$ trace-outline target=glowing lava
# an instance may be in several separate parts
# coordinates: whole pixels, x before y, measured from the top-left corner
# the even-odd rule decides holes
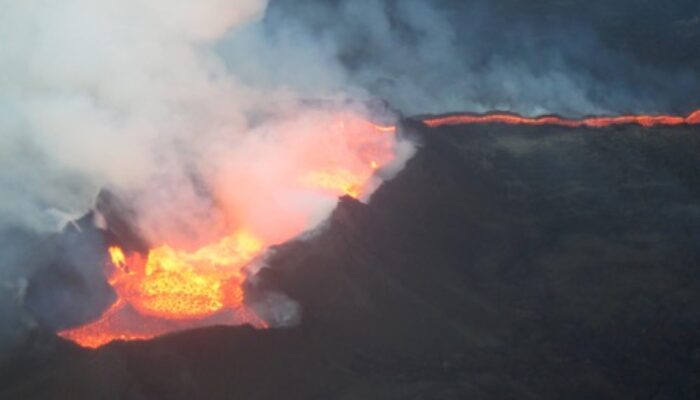
[[[240,287],[245,277],[240,269],[263,250],[262,242],[245,231],[239,231],[215,244],[203,247],[193,252],[177,251],[166,245],[151,250],[143,267],[135,263],[139,267],[126,270],[116,279],[112,279],[113,285],[122,298],[130,298],[130,304],[143,315],[172,319],[184,319],[205,317],[220,311],[224,306],[239,307],[243,302],[243,294]]]
[[[247,318],[243,321],[262,328],[266,324],[245,308],[242,286],[245,279],[243,267],[263,250],[263,243],[245,231],[240,231],[216,243],[191,252],[177,251],[166,245],[152,249],[145,260],[137,253],[126,256],[121,248],[114,246],[108,249],[111,271],[108,281],[117,294],[117,300],[98,321],[78,328],[61,332],[61,336],[86,347],[97,347],[115,339],[146,339],[168,332],[166,321],[183,321],[182,328],[198,326],[202,319],[212,317],[225,310],[238,312]]]
[[[171,332],[194,327],[215,324],[237,325],[247,323],[259,328],[268,327],[267,323],[245,304],[243,285],[247,276],[246,266],[272,244],[256,232],[256,225],[231,229],[233,233],[215,242],[191,251],[178,249],[166,244],[152,248],[146,256],[136,253],[126,254],[120,247],[114,246],[108,249],[109,260],[106,266],[108,281],[116,293],[116,301],[97,321],[75,328],[62,331],[58,334],[85,347],[96,348],[116,339],[124,340],[147,339]],[[335,198],[346,195],[358,198],[365,195],[373,186],[369,184],[377,170],[394,159],[395,130],[394,126],[379,126],[349,115],[341,115],[324,133],[333,138],[335,143],[342,142],[342,157],[335,151],[321,147],[308,149],[308,155],[296,181],[289,183],[301,190],[326,198]],[[282,239],[289,239],[301,233],[303,226],[293,228],[281,227]]]
[[[430,127],[437,127],[447,125],[498,123],[517,125],[551,125],[569,127],[579,127],[598,128],[616,125],[635,124],[646,127],[663,126],[694,125],[700,124],[700,109],[685,117],[670,115],[629,115],[590,117],[580,119],[570,119],[557,116],[525,117],[516,114],[504,113],[474,114],[465,113],[434,117],[423,119],[423,123]]]

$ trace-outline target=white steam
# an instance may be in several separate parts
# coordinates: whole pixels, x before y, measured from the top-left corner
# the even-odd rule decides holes
[[[185,0],[73,0],[51,1],[31,0],[19,2],[3,1],[0,23],[0,150],[0,222],[46,230],[54,229],[66,221],[63,216],[79,214],[90,207],[98,190],[106,186],[130,197],[145,215],[147,228],[181,232],[197,238],[221,221],[207,187],[231,177],[220,170],[267,174],[260,179],[278,179],[270,175],[294,162],[280,148],[277,133],[259,135],[250,128],[250,116],[299,108],[300,95],[283,84],[275,84],[274,74],[256,77],[257,82],[242,82],[222,63],[217,44],[220,37],[241,38],[231,51],[241,63],[257,58],[251,53],[269,51],[277,46],[253,32],[264,13],[267,1]],[[350,92],[341,90],[345,83],[331,60],[324,64],[309,63],[308,81],[323,70],[333,90],[306,91],[302,95],[341,98]],[[293,45],[298,55],[317,48],[308,42],[298,42]],[[314,129],[308,118],[293,127],[279,125],[279,129]],[[287,150],[295,138],[286,132],[283,136]],[[308,141],[320,138],[297,132]],[[254,150],[267,155],[263,163]],[[235,192],[237,181],[227,184]],[[201,221],[201,226],[191,226],[193,221]]]
[[[279,44],[262,35],[259,26],[268,3],[263,0],[22,0],[0,0],[0,231],[3,249],[30,249],[14,232],[54,232],[92,207],[99,189],[107,187],[136,209],[141,231],[154,243],[193,245],[205,244],[231,233],[231,227],[252,227],[268,243],[288,239],[289,231],[308,229],[323,220],[337,203],[335,197],[299,190],[298,186],[285,184],[301,175],[305,159],[320,152],[338,163],[357,163],[342,141],[335,140],[322,128],[331,124],[329,113],[308,105],[308,99],[321,99],[346,111],[369,115],[363,106],[364,92],[347,86],[338,63],[332,59],[304,58],[304,54],[322,54],[319,46],[308,38]],[[272,71],[253,52],[271,52],[283,48],[297,66],[308,65],[304,78],[296,77],[296,82],[324,81],[304,89],[282,82],[291,76],[271,73],[242,78],[227,65],[232,57],[252,71]],[[17,285],[33,271],[27,257],[17,255],[0,268],[0,291],[15,299]],[[14,302],[2,302],[2,307],[22,307]],[[401,158],[411,155],[401,146]],[[225,62],[221,52],[229,52]]]
[[[60,2],[42,1],[5,2],[0,19],[0,33],[3,43],[0,55],[0,110],[11,118],[1,119],[2,161],[0,176],[0,215],[13,222],[38,228],[52,228],[50,208],[71,212],[88,209],[99,187],[106,185],[133,189],[146,187],[160,170],[176,170],[181,162],[177,146],[195,138],[202,141],[214,136],[244,131],[246,124],[243,114],[253,105],[258,94],[249,92],[222,68],[206,45],[232,25],[244,23],[260,15],[266,4],[262,1],[237,1],[235,7],[224,1],[109,1],[65,0]]]

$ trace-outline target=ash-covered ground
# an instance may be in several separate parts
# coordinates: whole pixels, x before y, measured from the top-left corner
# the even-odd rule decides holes
[[[144,342],[116,342],[95,351],[82,349],[47,332],[37,331],[26,340],[0,372],[0,399],[425,399],[694,399],[700,397],[700,133],[699,127],[576,129],[485,124],[428,129],[415,121],[405,120],[403,130],[422,145],[399,176],[381,187],[367,205],[343,198],[324,230],[310,239],[281,245],[249,296],[278,290],[299,302],[303,310],[302,323],[295,328],[258,330],[247,327],[214,327],[180,333]]]

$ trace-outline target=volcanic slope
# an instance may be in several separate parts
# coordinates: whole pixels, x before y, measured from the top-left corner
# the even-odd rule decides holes
[[[142,342],[116,342],[91,352],[54,337],[37,334],[29,340],[0,376],[0,398],[200,399],[541,399],[700,398],[700,128],[687,126],[645,128],[631,124],[601,129],[491,124],[428,127],[418,121],[404,120],[402,130],[420,142],[419,152],[396,178],[380,187],[368,205],[344,197],[323,230],[313,238],[280,246],[248,295],[252,298],[277,290],[297,300],[303,308],[302,324],[294,328],[257,331],[249,327],[211,327]]]

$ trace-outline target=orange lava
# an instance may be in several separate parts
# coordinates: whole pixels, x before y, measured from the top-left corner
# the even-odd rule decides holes
[[[322,161],[324,168],[311,170],[300,178],[300,183],[308,188],[326,191],[332,195],[345,195],[357,198],[361,198],[370,187],[367,184],[378,168],[391,162],[394,157],[393,148],[393,141],[386,139],[394,137],[385,135],[377,136],[354,135],[348,138],[349,145],[357,152],[359,162],[352,165],[340,165],[330,158]],[[367,121],[356,119],[344,119],[333,128],[354,132],[375,131],[380,134],[395,133],[396,129],[394,126],[385,126],[368,123]],[[378,141],[377,137],[384,139]]]
[[[225,322],[229,317],[217,314],[227,311],[236,313],[246,317],[239,323],[249,323],[258,327],[265,327],[265,323],[245,308],[242,286],[245,279],[243,267],[263,250],[263,243],[245,231],[239,231],[216,243],[191,252],[177,251],[166,245],[151,249],[145,260],[137,253],[126,256],[121,248],[114,246],[109,248],[111,273],[108,281],[117,294],[117,301],[95,322],[73,329],[60,332],[59,335],[86,347],[97,347],[116,339],[129,340],[150,338],[175,330],[199,326],[203,319],[210,318],[214,321]]]
[[[580,119],[569,119],[556,116],[526,117],[508,113],[472,114],[457,114],[423,119],[423,123],[430,127],[437,127],[447,125],[498,123],[517,125],[552,125],[568,127],[582,127],[597,128],[615,125],[634,124],[646,127],[662,126],[695,125],[700,124],[700,109],[685,117],[669,115],[629,115],[590,117]]]
[[[191,251],[177,249],[165,244],[152,248],[146,256],[136,253],[126,254],[121,248],[114,246],[108,249],[109,261],[105,267],[109,283],[118,297],[111,306],[98,320],[76,328],[60,331],[59,335],[84,347],[95,348],[115,340],[132,340],[153,338],[167,333],[195,327],[216,324],[237,325],[247,323],[259,328],[267,328],[267,323],[245,304],[243,285],[247,275],[245,267],[271,245],[256,233],[256,226],[232,228],[232,234],[212,243]],[[308,169],[295,181],[299,189],[327,197],[346,195],[359,198],[371,188],[370,182],[376,170],[392,161],[394,156],[395,127],[375,125],[356,117],[343,114],[328,130],[328,135],[335,135],[341,139],[352,154],[339,161],[336,154],[325,155],[323,148],[309,149]],[[301,233],[301,228],[289,233],[290,238]]]

